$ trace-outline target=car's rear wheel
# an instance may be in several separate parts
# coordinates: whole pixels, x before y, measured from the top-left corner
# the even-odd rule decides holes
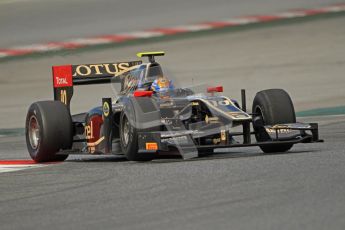
[[[66,159],[69,155],[58,155],[59,150],[71,148],[73,131],[72,128],[72,120],[69,111],[65,105],[58,101],[40,101],[32,104],[29,108],[26,119],[26,131],[25,129],[27,147],[30,155],[33,160],[37,162],[62,161]]]
[[[252,112],[264,122],[260,126],[256,126],[254,121],[254,127],[256,134],[256,141],[261,142],[270,141],[270,137],[264,130],[262,125],[270,125],[292,123],[296,123],[296,117],[294,107],[291,99],[287,92],[281,89],[271,89],[267,90],[264,90],[257,93],[254,99],[253,104]],[[282,152],[286,152],[292,148],[293,144],[275,144],[273,145],[266,145],[260,146],[263,152],[267,153]]]

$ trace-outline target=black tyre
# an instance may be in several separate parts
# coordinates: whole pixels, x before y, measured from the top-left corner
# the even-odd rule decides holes
[[[56,153],[63,149],[70,149],[72,145],[72,138],[73,133],[71,116],[66,106],[58,101],[40,101],[32,104],[29,108],[26,119],[26,141],[28,150],[31,157],[34,161],[38,162],[61,161],[65,160],[69,155],[57,155]]]
[[[255,97],[253,102],[253,106],[252,110],[256,115],[261,117],[264,125],[271,125],[289,123],[296,123],[296,117],[294,107],[291,99],[287,92],[281,89],[270,89],[258,92]],[[283,144],[281,145],[272,145],[260,146],[263,152],[268,153],[281,152],[285,152],[292,148],[293,144]],[[264,130],[262,126],[257,126],[253,125],[256,132],[256,141],[261,142],[269,141],[270,138]]]
[[[138,129],[134,127],[134,126],[130,120],[134,118],[130,117],[125,113],[123,111],[120,117],[120,146],[123,153],[127,158],[128,160],[133,161],[148,161],[152,160],[155,156],[154,154],[150,153],[138,153]]]
[[[125,97],[122,102],[124,105],[123,111],[121,112],[120,119],[120,127],[119,131],[120,137],[120,146],[122,151],[126,156],[128,160],[135,161],[147,161],[151,160],[155,158],[157,154],[154,152],[148,153],[150,152],[140,153],[138,151],[139,148],[138,143],[138,132],[146,132],[159,131],[161,127],[161,116],[159,106],[154,98],[146,97]]]

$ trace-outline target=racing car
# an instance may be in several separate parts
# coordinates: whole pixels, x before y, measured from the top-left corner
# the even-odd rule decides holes
[[[121,154],[131,161],[148,161],[170,152],[177,152],[185,159],[193,158],[205,153],[212,153],[215,149],[222,148],[258,146],[265,153],[285,152],[291,149],[294,144],[320,142],[317,123],[297,123],[293,103],[288,93],[281,89],[270,89],[261,91],[256,94],[252,106],[251,114],[247,111],[245,90],[241,90],[241,105],[235,100],[222,95],[223,86],[200,87],[198,89],[191,87],[175,87],[173,81],[166,77],[160,64],[155,60],[157,56],[164,56],[164,51],[138,53],[137,57],[147,57],[149,62],[145,63],[141,60],[123,62],[92,64],[52,66],[54,100],[34,102],[29,108],[26,119],[26,140],[28,151],[32,159],[37,162],[62,161],[66,159],[69,154]],[[89,84],[105,84],[109,83],[119,84],[120,90],[111,98],[107,97],[100,100],[101,104],[84,113],[71,115],[70,109],[74,86]],[[256,141],[251,141],[255,137]]]

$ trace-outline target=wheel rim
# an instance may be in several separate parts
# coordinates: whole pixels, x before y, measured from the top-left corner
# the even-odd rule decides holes
[[[256,105],[254,112],[255,110],[255,113],[259,115],[262,119],[264,123],[265,126],[265,119],[263,115],[263,113],[261,107],[257,106]]]
[[[40,136],[39,129],[39,125],[37,120],[35,116],[31,116],[29,122],[29,128],[28,132],[30,144],[33,149],[36,150],[38,148],[39,144]]]
[[[125,116],[124,120],[123,129],[122,131],[123,135],[123,143],[126,147],[128,145],[129,141],[129,122],[127,118]]]

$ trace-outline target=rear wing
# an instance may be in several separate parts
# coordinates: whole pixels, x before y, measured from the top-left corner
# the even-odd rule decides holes
[[[73,95],[73,85],[98,84],[116,82],[120,83],[122,79],[120,76],[125,73],[133,69],[138,65],[142,64],[142,61],[131,61],[129,62],[108,63],[96,64],[87,64],[73,65],[53,66],[52,69],[53,76],[54,96],[54,100],[58,100],[65,104],[69,109],[71,99]]]

